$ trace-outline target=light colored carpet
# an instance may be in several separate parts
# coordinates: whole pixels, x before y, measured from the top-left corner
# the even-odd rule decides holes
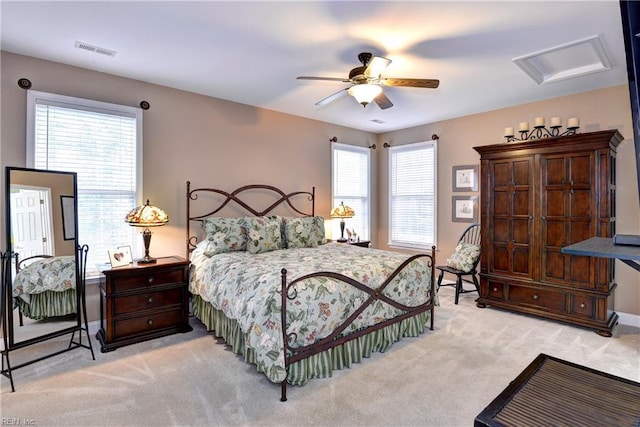
[[[453,305],[453,288],[441,288],[441,306],[436,309],[435,330],[395,344],[390,350],[335,374],[333,378],[313,380],[303,387],[289,387],[288,402],[279,402],[279,385],[272,384],[206,331],[197,320],[193,319],[194,332],[174,335],[126,347],[103,355],[93,337],[96,361],[92,361],[88,350],[80,349],[13,371],[17,391],[12,394],[8,379],[2,377],[0,398],[1,420],[15,419],[38,426],[365,426],[471,426],[476,415],[498,394],[541,352],[612,374],[640,382],[640,329],[618,324],[611,338],[600,337],[595,332],[488,308],[475,308],[475,294],[461,295],[459,306]],[[36,347],[11,354],[13,364],[19,363],[21,357],[33,357]],[[67,343],[58,340],[41,346],[45,350]]]

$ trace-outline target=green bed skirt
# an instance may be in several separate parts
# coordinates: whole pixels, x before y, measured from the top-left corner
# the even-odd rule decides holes
[[[17,297],[14,298],[14,308],[18,307],[23,316],[35,320],[41,320],[52,317],[65,316],[77,312],[76,304],[77,302],[75,289],[69,289],[62,292],[47,291],[37,294],[30,295],[30,302],[28,303],[21,298]]]
[[[355,339],[328,350],[295,363],[288,367],[287,382],[293,385],[304,385],[309,379],[331,377],[334,370],[349,367],[354,363],[360,363],[363,358],[370,357],[374,351],[384,352],[403,337],[415,337],[423,333],[430,318],[430,311],[428,311]],[[242,355],[247,362],[256,365],[256,358],[254,350],[246,346],[244,334],[235,320],[227,318],[222,311],[217,309],[197,295],[193,295],[193,313],[215,336],[223,338],[236,354]],[[258,371],[262,370],[256,366]]]

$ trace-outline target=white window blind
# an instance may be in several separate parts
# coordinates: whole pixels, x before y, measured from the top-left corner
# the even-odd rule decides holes
[[[337,143],[332,143],[332,189],[333,201],[332,208],[337,206],[342,202],[354,210],[356,216],[345,220],[346,226],[349,230],[355,230],[361,240],[370,240],[370,150],[366,148]],[[339,220],[335,218],[332,222],[332,240],[337,240],[340,236]]]
[[[436,244],[436,141],[404,145],[390,148],[389,162],[390,188],[389,212],[390,222],[389,245],[403,247],[426,249]]]
[[[142,113],[141,109],[40,92],[29,91],[28,97],[27,162],[31,168],[77,172],[78,231],[77,244],[89,246],[87,261],[87,277],[98,276],[98,265],[109,262],[107,250],[126,245],[135,250],[137,246],[135,229],[124,222],[125,215],[138,204],[141,170]]]

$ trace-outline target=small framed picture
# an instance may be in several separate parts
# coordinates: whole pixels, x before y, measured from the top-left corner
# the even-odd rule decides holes
[[[478,191],[478,165],[465,165],[463,166],[452,166],[452,191],[456,192],[471,191]]]
[[[467,222],[472,223],[477,222],[478,214],[477,216],[478,208],[478,196],[452,196],[452,222]]]
[[[117,267],[125,266],[131,263],[132,261],[131,251],[129,246],[121,246],[115,249],[108,250],[109,258],[112,268]]]

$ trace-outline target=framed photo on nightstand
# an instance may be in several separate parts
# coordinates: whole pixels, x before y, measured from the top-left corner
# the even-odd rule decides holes
[[[121,246],[115,249],[108,250],[109,258],[112,268],[117,267],[125,266],[131,264],[132,260],[131,250],[129,246]]]

